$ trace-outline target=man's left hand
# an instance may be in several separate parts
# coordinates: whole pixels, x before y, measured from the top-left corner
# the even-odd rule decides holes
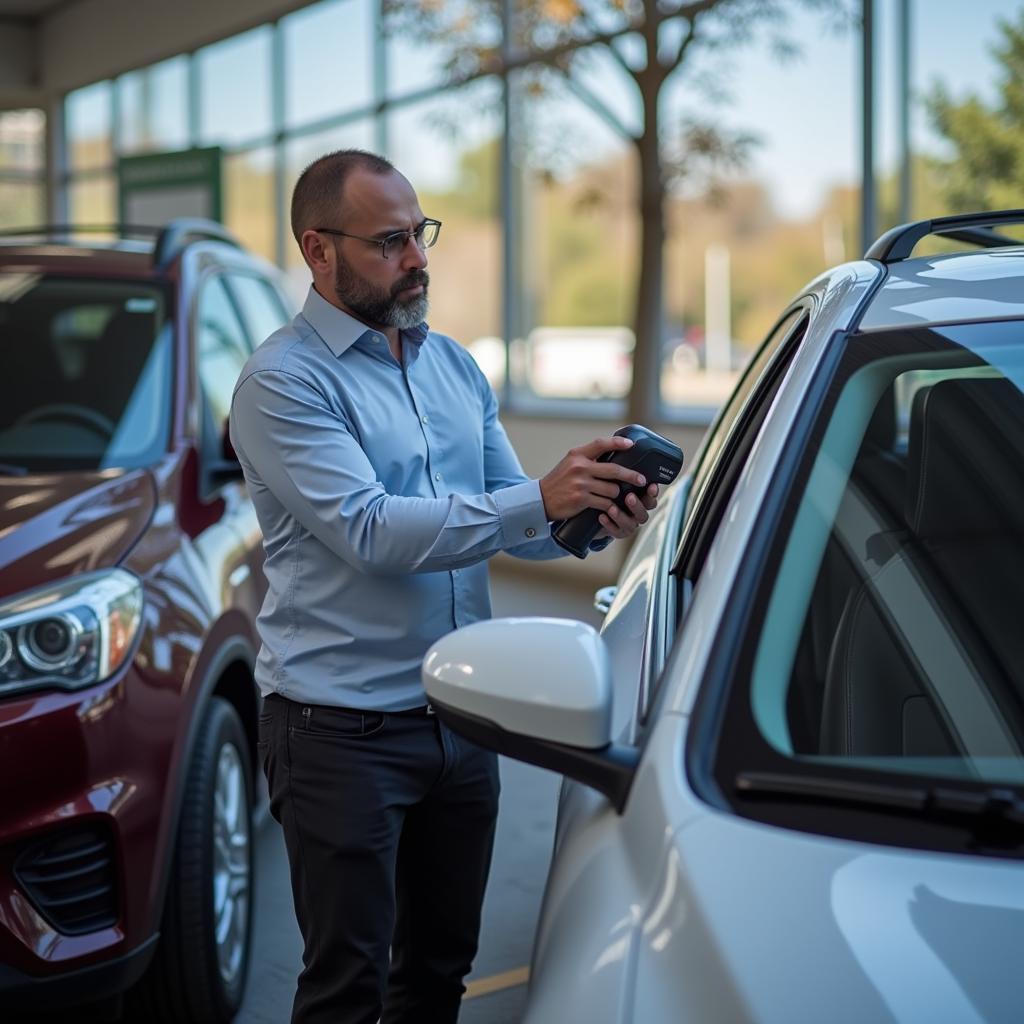
[[[658,484],[651,484],[640,497],[630,492],[626,499],[627,511],[623,511],[618,505],[612,502],[606,512],[599,514],[598,520],[602,527],[595,539],[610,537],[617,539],[624,539],[633,535],[639,527],[648,521],[650,511],[656,508],[659,490]]]

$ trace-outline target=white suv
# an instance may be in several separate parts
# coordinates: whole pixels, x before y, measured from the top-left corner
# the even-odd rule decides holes
[[[947,218],[899,227],[881,238],[864,258],[823,274],[793,301],[758,352],[692,462],[692,472],[669,490],[627,560],[600,635],[580,623],[539,619],[493,620],[460,630],[434,645],[423,666],[427,692],[444,720],[488,748],[565,773],[554,855],[532,964],[527,1024],[741,1022],[1019,1021],[1024,1009],[1024,626],[1024,248],[1006,229],[1024,223],[1021,210]],[[912,258],[916,243],[929,234],[976,244],[979,251]]]

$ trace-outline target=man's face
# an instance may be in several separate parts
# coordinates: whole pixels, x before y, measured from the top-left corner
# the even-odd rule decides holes
[[[333,285],[338,300],[362,321],[375,326],[405,329],[421,323],[427,314],[429,277],[426,272],[427,258],[412,239],[384,260],[380,246],[355,238],[328,236],[333,238],[336,257]],[[382,239],[395,232],[414,231],[425,219],[414,191],[406,179],[395,171],[381,176],[358,168],[346,181],[338,229],[370,239]]]

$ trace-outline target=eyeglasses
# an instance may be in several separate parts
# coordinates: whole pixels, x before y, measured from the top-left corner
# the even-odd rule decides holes
[[[392,233],[382,238],[368,238],[329,228],[317,228],[312,230],[333,235],[357,239],[381,247],[382,258],[386,260],[392,256],[401,253],[407,245],[410,238],[414,240],[418,248],[423,251],[433,246],[437,241],[442,222],[426,218],[414,231],[401,231]]]

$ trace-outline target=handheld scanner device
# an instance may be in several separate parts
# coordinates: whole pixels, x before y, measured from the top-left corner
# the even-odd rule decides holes
[[[597,462],[611,462],[641,473],[649,484],[667,485],[674,480],[682,468],[684,457],[682,450],[671,441],[641,425],[631,424],[616,430],[615,435],[630,438],[634,443],[631,448],[606,452],[598,458]],[[584,558],[592,541],[601,528],[598,518],[599,512],[594,509],[586,509],[572,517],[552,523],[552,536],[558,544],[577,557]],[[646,489],[620,482],[618,496],[615,500],[622,510],[627,510],[626,499],[630,492],[639,495]]]

